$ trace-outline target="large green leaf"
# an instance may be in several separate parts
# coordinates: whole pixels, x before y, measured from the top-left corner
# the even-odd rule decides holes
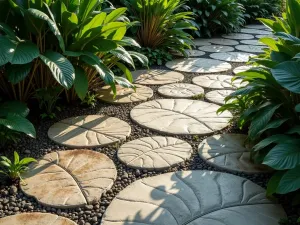
[[[88,80],[84,70],[82,68],[78,67],[76,67],[75,70],[75,76],[74,87],[77,94],[80,99],[83,100],[85,97],[87,93],[88,89]]]
[[[73,13],[71,12],[66,11],[62,13],[62,19],[61,17],[62,23],[62,28],[63,32],[67,35],[75,29],[77,28],[78,23],[78,19],[76,13]]]
[[[137,59],[141,62],[143,66],[147,66],[148,67],[149,60],[148,59],[146,56],[140,53],[132,51],[128,51],[128,52],[131,56],[136,58]]]
[[[133,79],[131,71],[123,64],[119,62],[116,62],[116,66],[118,66],[122,71],[124,73],[127,80],[132,83],[133,81]]]
[[[295,139],[289,136],[290,135],[282,134],[276,134],[278,135],[273,135],[264,139],[254,146],[253,149],[254,151],[258,151],[265,148],[266,147],[270,145],[275,143],[278,144],[282,142],[290,139]]]
[[[131,56],[123,47],[120,46],[115,49],[110,51],[111,54],[115,55],[115,56],[129,64],[134,68],[135,68],[133,60]]]
[[[105,24],[108,23],[116,21],[118,18],[126,12],[127,8],[123,7],[124,8],[118,8],[114,10],[108,15],[107,16],[104,22]]]
[[[291,118],[283,118],[279,119],[273,120],[266,125],[263,129],[258,132],[259,135],[268,130],[271,129],[279,128],[280,126],[290,119]]]
[[[277,193],[282,194],[284,194],[298,190],[300,187],[300,165],[299,165],[293,169],[286,172],[282,177],[277,188]]]
[[[46,64],[52,73],[57,82],[67,89],[71,88],[74,82],[75,78],[75,72],[73,67],[71,63],[62,55],[56,52],[51,51],[47,51],[44,55],[40,55],[40,57],[45,64]]]
[[[86,32],[90,30],[95,28],[100,27],[102,26],[106,17],[106,13],[105,12],[101,12],[101,13],[93,17],[93,18],[90,22],[83,26],[83,27],[80,33],[77,38],[78,39],[83,36],[84,36]]]
[[[17,114],[23,117],[25,117],[29,114],[29,110],[26,105],[25,103],[17,101],[8,101],[1,104],[0,105],[0,117],[4,117],[8,115],[9,114]]]
[[[277,171],[271,178],[268,183],[266,192],[268,197],[269,196],[270,196],[277,192],[277,189],[279,185],[280,181],[285,173],[287,171]]]
[[[97,38],[87,44],[83,49],[83,50],[90,51],[95,53],[102,52],[110,51],[117,48],[117,44],[114,41],[106,39],[101,38]]]
[[[13,42],[6,37],[4,36],[0,36],[0,66],[2,66],[9,62],[11,57],[11,52],[10,54],[11,49],[14,49],[15,45]]]
[[[7,77],[8,81],[12,83],[12,84],[16,84],[25,79],[26,76],[30,73],[32,64],[30,63],[26,64],[20,65],[9,65],[6,69]]]
[[[9,37],[10,38],[14,40],[19,41],[19,40],[16,36],[14,32],[11,27],[10,28],[7,24],[0,22],[0,30],[1,30],[6,33]]]
[[[120,85],[123,87],[127,88],[131,88],[135,89],[135,88],[134,84],[133,84],[125,78],[123,77],[115,77],[115,81]]]
[[[100,1],[98,0],[82,0],[80,3],[79,9],[78,16],[80,23],[83,23],[91,14],[96,8],[99,5]]]
[[[31,62],[36,58],[39,56],[39,50],[37,46],[31,42],[27,41],[28,42],[14,42],[15,45],[13,49],[10,49],[9,56],[9,62],[13,64],[26,64]]]

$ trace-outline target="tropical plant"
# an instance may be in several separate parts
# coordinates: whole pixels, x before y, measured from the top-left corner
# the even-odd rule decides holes
[[[8,177],[13,181],[15,181],[19,179],[22,179],[22,173],[24,173],[28,168],[28,164],[29,164],[37,161],[33,158],[24,158],[20,160],[19,154],[15,151],[14,154],[14,160],[12,161],[6,157],[5,156],[1,156],[0,166],[2,167],[2,170],[0,170],[0,173],[4,174]]]
[[[89,91],[86,95],[82,102],[80,103],[83,105],[90,107],[94,107],[96,106],[97,98],[96,99],[96,94],[93,93]]]
[[[195,20],[199,27],[199,30],[195,32],[197,36],[212,36],[218,33],[227,33],[239,31],[241,26],[245,24],[244,16],[243,15],[245,11],[243,5],[239,3],[235,0],[189,0],[188,4],[196,16],[196,20]]]
[[[149,66],[158,65],[160,65],[159,66],[164,64],[168,61],[171,61],[173,58],[171,54],[165,50],[163,49],[153,49],[146,47],[148,48],[141,47],[143,48],[136,49],[134,50],[141,53],[146,56],[147,56],[149,62]],[[137,66],[139,62],[136,62]]]

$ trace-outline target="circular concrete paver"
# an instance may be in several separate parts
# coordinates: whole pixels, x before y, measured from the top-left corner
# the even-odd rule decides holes
[[[205,52],[197,50],[185,50],[185,51],[187,55],[187,57],[196,57],[205,55]],[[181,53],[177,52],[173,55],[184,57],[185,56]]]
[[[193,150],[191,146],[186,142],[182,140],[171,137],[155,136],[153,137],[148,137],[142,138],[128,142],[121,146],[118,152],[118,156],[119,160],[127,166],[140,169],[157,170],[161,170],[166,169],[172,166],[182,162],[191,157]]]
[[[208,163],[216,167],[224,169],[230,171],[234,172],[255,173],[263,173],[270,172],[270,169],[263,165],[254,164],[250,158],[250,148],[244,145],[247,137],[248,136],[240,134],[223,134],[219,135],[215,135],[207,138],[202,141],[199,146],[198,149],[199,156],[203,159]]]
[[[259,39],[262,38],[267,38],[265,37],[270,38],[277,39],[277,37],[275,35],[271,34],[267,35],[256,35],[255,37]]]
[[[149,85],[160,85],[165,84],[176,83],[181,81],[184,79],[184,75],[180,73],[168,70],[152,69],[150,70],[140,70],[134,71],[133,70],[132,75],[134,79],[134,83],[138,84]]]
[[[235,89],[244,86],[241,82],[242,81],[241,79],[237,79],[233,81],[232,80],[233,76],[227,75],[201,75],[203,76],[198,76],[193,78],[192,82],[195,84],[200,86],[204,88],[215,89]]]
[[[0,225],[76,225],[76,223],[72,221],[67,218],[52,214],[48,213],[42,213],[35,212],[31,213],[23,213],[5,217],[0,219]]]
[[[232,46],[240,44],[237,41],[224,38],[212,38],[208,40],[210,41],[210,43],[217,45],[230,45]]]
[[[112,160],[105,155],[104,154],[89,150],[70,150],[64,151],[53,152],[46,155],[36,163],[31,165],[28,171],[22,175],[24,181],[21,185],[22,190],[26,195],[34,197],[41,204],[57,208],[71,208],[80,207],[87,204],[92,204],[99,201],[103,193],[112,187],[117,175],[117,171]]]
[[[197,85],[186,83],[178,83],[176,84],[170,84],[159,87],[158,92],[161,95],[166,97],[179,98],[190,98],[192,97],[200,94],[204,94],[204,89],[202,88]]]
[[[135,90],[131,88],[126,88],[116,84],[117,94],[115,97],[110,86],[105,86],[100,89],[97,90],[97,98],[105,102],[113,103],[118,104],[130,103],[134,102],[145,101],[152,97],[153,95],[153,91],[151,88],[144,86],[136,84],[136,90]]]
[[[267,35],[272,34],[272,32],[264,30],[257,29],[243,28],[241,29],[241,33],[251,34],[258,35]]]
[[[252,66],[242,66],[235,68],[233,71],[234,74],[238,74],[239,73],[244,72],[254,67]]]
[[[202,46],[211,45],[210,39],[196,38],[198,39],[194,39],[193,41],[196,46]]]
[[[263,50],[264,46],[256,45],[249,45],[245,44],[247,45],[239,45],[235,46],[236,49],[242,51],[252,53],[261,53],[265,52]]]
[[[205,98],[210,102],[221,105],[225,104],[225,98],[230,95],[230,94],[234,92],[233,90],[213,90],[215,91],[211,91],[207,93],[206,92]]]
[[[103,217],[101,225],[208,225],[259,225],[276,225],[281,218],[287,218],[283,208],[278,204],[273,202],[266,197],[266,190],[249,180],[230,174],[211,171],[196,170],[194,171],[182,171],[162,174],[157,176],[145,178],[136,181],[120,192],[108,207]]]
[[[228,124],[228,122],[232,117],[231,113],[227,111],[221,114],[216,113],[219,107],[218,105],[201,101],[185,99],[158,99],[156,100],[143,103],[133,108],[130,113],[132,120],[142,126],[162,133],[182,135],[194,134],[201,135],[206,135],[225,128]]]
[[[199,47],[199,50],[207,52],[212,52],[216,53],[217,52],[229,52],[234,51],[234,48],[229,46],[213,45],[209,45],[211,46],[205,46]]]
[[[266,45],[258,40],[241,40],[241,42],[240,40],[241,44],[251,45],[255,45],[266,46]]]
[[[269,28],[262,24],[251,24],[244,26],[249,29],[269,29]]]
[[[218,60],[209,59],[203,58],[191,58],[189,59],[177,59],[166,63],[166,67],[170,68],[171,69],[184,72],[197,73],[209,73],[222,72],[230,70],[232,68],[230,64],[229,63]]]
[[[87,116],[81,116],[68,118],[56,123],[49,128],[48,133],[48,137],[53,141],[61,145],[73,148],[88,148],[104,146],[110,144],[118,142],[125,139],[129,136],[131,132],[131,128],[128,123],[119,119],[114,117],[110,117],[102,115],[89,115]]]
[[[233,34],[228,34],[222,35],[222,37],[230,39],[241,40],[253,39],[254,37],[253,35],[249,34],[235,33],[231,33]]]
[[[223,53],[214,53],[210,54],[210,57],[214,59],[227,61],[228,62],[248,62],[250,58],[250,57],[254,57],[256,56],[255,54],[239,52],[227,52]]]

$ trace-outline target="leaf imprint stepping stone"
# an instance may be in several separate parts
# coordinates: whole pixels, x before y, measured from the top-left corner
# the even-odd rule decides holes
[[[199,38],[195,39],[193,41],[196,46],[202,46],[211,45],[210,39],[206,39]]]
[[[250,58],[251,57],[255,57],[256,55],[250,53],[236,52],[227,52],[223,53],[214,53],[210,54],[210,57],[214,59],[223,60],[229,62],[248,62]]]
[[[0,219],[0,225],[76,225],[76,223],[66,218],[56,215],[48,213],[40,213],[36,212],[34,213],[24,213],[18,214],[11,216],[5,217]]]
[[[276,225],[281,218],[286,218],[286,214],[280,205],[274,203],[265,197],[265,189],[247,179],[230,174],[210,171],[194,170],[196,171],[184,171],[162,174],[157,176],[145,178],[136,181],[120,192],[114,199],[107,209],[103,217],[101,225],[207,225]]]
[[[223,38],[213,38],[209,39],[210,43],[218,45],[238,45],[239,43],[237,41]]]
[[[198,148],[199,156],[203,159],[208,163],[212,165],[229,171],[249,173],[264,173],[272,171],[267,167],[263,165],[258,165],[251,162],[250,157],[250,149],[244,144],[247,137],[246,135],[238,134],[222,134],[212,136],[205,139],[201,142]]]
[[[261,53],[265,52],[263,50],[264,46],[254,45],[239,45],[235,46],[235,48],[241,51],[255,53]]]
[[[215,103],[221,105],[225,104],[225,98],[230,95],[230,94],[234,92],[235,91],[229,90],[213,90],[215,91],[211,91],[207,93],[206,92],[205,98],[209,101],[213,103]]]
[[[242,66],[235,68],[233,71],[234,74],[238,74],[239,73],[244,72],[254,67],[252,66]]]
[[[158,93],[163,96],[167,97],[178,98],[190,98],[197,95],[202,94],[204,94],[204,89],[197,85],[186,83],[177,83],[175,84],[170,84],[162,86],[158,89]]]
[[[136,84],[153,85],[157,85],[175,83],[182,81],[184,79],[184,75],[180,73],[168,70],[163,70],[156,69],[152,70],[141,70],[133,71],[132,74]]]
[[[222,37],[230,39],[241,40],[253,39],[254,37],[254,36],[250,34],[236,33],[231,33],[233,34],[228,34],[222,35]]]
[[[205,52],[197,50],[185,50],[185,51],[187,55],[187,57],[196,57],[205,55]],[[183,57],[184,55],[182,53],[178,52],[177,51],[174,55]]]
[[[157,100],[146,102],[134,107],[130,113],[132,120],[142,126],[159,132],[170,134],[186,135],[190,134],[205,135],[210,134],[216,131],[224,128],[228,125],[228,121],[232,118],[232,114],[227,111],[221,114],[216,113],[219,107],[218,105],[201,101],[184,99],[157,99]]]
[[[199,50],[207,52],[227,52],[234,51],[234,48],[229,46],[213,45],[209,45],[211,46],[205,46],[199,47]]]
[[[34,197],[41,204],[57,208],[69,208],[80,207],[87,204],[92,204],[100,200],[102,194],[111,188],[117,176],[117,172],[113,161],[104,154],[89,150],[69,150],[50,153],[46,155],[35,164],[31,164],[30,169],[23,175],[24,183],[20,186],[26,195]]]
[[[266,45],[258,40],[242,40],[240,41],[242,44],[253,45],[257,45],[266,46]]]
[[[232,80],[233,76],[227,75],[201,75],[203,76],[198,76],[193,78],[192,82],[195,84],[200,86],[204,88],[215,89],[235,89],[244,86],[244,84],[241,84],[242,79],[236,79],[236,80],[232,82]]]
[[[272,34],[272,32],[263,30],[255,29],[244,28],[242,29],[241,30],[242,33],[252,34],[263,35],[267,35]]]
[[[97,90],[97,95],[98,99],[99,99],[106,102],[119,104],[124,103],[130,103],[134,102],[145,101],[152,97],[153,95],[153,91],[151,88],[144,86],[140,85],[136,85],[136,90],[135,90],[131,88],[125,88],[119,85],[116,85],[117,93],[117,94],[114,98],[114,96],[113,92],[110,86],[105,86],[100,89]]]
[[[73,148],[90,148],[103,146],[114,143],[124,140],[129,136],[131,132],[131,128],[129,124],[119,119],[114,117],[110,117],[102,115],[88,115],[86,116],[81,116],[68,118],[54,124],[48,131],[48,137],[53,141],[59,144]]]
[[[199,73],[209,73],[222,72],[227,71],[231,69],[231,65],[229,63],[217,60],[201,58],[192,58],[188,59],[177,59],[166,63],[166,67],[170,68],[171,69],[184,72]]]
[[[191,146],[186,142],[182,140],[175,138],[171,137],[153,136],[155,137],[148,137],[142,138],[128,142],[121,146],[118,152],[118,156],[119,160],[125,164],[130,167],[143,169],[160,170],[165,169],[182,162],[191,157],[193,150]]]

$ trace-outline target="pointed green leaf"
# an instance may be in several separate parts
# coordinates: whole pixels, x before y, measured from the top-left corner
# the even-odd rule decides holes
[[[1,104],[0,105],[0,117],[5,117],[9,114],[17,114],[23,117],[25,117],[29,114],[29,110],[26,104],[22,102],[16,101],[8,101]]]
[[[127,8],[123,7],[124,8],[118,8],[114,10],[109,14],[107,16],[104,22],[105,24],[108,23],[116,21],[118,18],[126,12]]]
[[[9,65],[6,70],[7,76],[8,81],[12,83],[12,84],[16,84],[25,79],[26,76],[30,73],[32,65],[31,63],[27,63],[29,64],[17,65]]]
[[[277,193],[282,194],[284,194],[298,190],[300,187],[300,165],[299,165],[293,169],[286,172],[282,177],[277,188]]]
[[[82,68],[78,67],[76,67],[75,70],[75,76],[74,87],[76,92],[78,96],[81,100],[85,100],[84,99],[87,93],[88,89],[88,80],[84,70]]]

